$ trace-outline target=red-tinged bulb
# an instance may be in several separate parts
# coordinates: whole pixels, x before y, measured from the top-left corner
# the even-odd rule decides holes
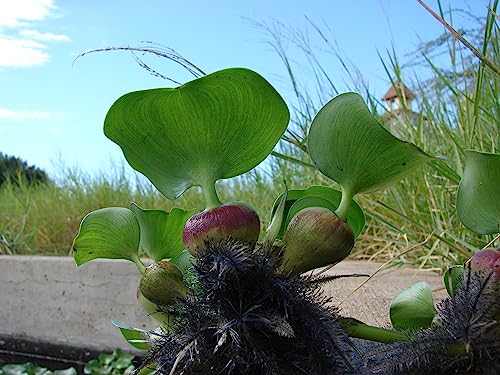
[[[186,223],[183,234],[183,240],[185,245],[192,255],[196,255],[200,250],[204,248],[206,241],[217,242],[229,237],[233,238],[253,246],[255,245],[258,239],[260,231],[260,221],[256,212],[250,207],[240,203],[227,204],[201,212],[191,217]]]
[[[496,281],[500,281],[500,249],[488,248],[476,252],[471,259],[470,263],[471,270],[478,272],[484,272],[488,273],[493,271],[491,270],[495,270]]]
[[[284,243],[285,245],[281,262],[281,267],[284,273],[295,275],[300,274],[321,267],[337,263],[344,259],[350,254],[355,242],[354,235],[351,229],[329,209],[317,207],[311,207],[300,211],[293,217],[289,224],[284,237]]]

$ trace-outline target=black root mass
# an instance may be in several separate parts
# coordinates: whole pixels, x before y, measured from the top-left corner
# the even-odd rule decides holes
[[[495,271],[478,273],[466,268],[462,279],[461,286],[454,296],[443,300],[437,307],[437,314],[433,324],[430,328],[409,333],[410,340],[387,345],[378,344],[367,356],[372,362],[368,374],[411,374],[442,375],[455,374],[488,375],[500,374],[500,297],[499,282],[495,277]]]
[[[278,258],[270,249],[260,248],[254,249],[233,240],[229,239],[216,245],[208,243],[193,268],[192,295],[164,311],[172,317],[173,322],[169,334],[151,335],[152,346],[145,364],[152,364],[159,373],[175,375],[217,375],[232,374],[266,375],[395,374],[500,374],[500,315],[499,284],[494,271],[488,274],[465,271],[461,287],[454,296],[446,299],[438,305],[436,318],[430,328],[407,333],[409,339],[391,344],[382,344],[356,339],[351,340],[339,324],[342,318],[320,288],[321,283],[309,277],[289,277],[278,272]]]
[[[341,374],[353,372],[348,358],[352,350],[352,343],[337,323],[339,317],[336,310],[327,304],[331,301],[322,295],[317,283],[311,283],[307,278],[289,277],[277,274],[277,257],[268,249],[253,249],[229,239],[215,245],[207,243],[203,253],[197,260],[193,270],[197,283],[191,287],[196,291],[187,299],[164,311],[173,316],[174,323],[170,333],[157,337],[147,362],[155,364],[159,372],[169,374],[253,374],[257,375],[286,374]]]

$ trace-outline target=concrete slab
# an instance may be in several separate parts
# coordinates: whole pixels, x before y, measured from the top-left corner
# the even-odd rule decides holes
[[[410,268],[401,268],[397,269],[387,269],[380,272],[349,297],[348,294],[367,278],[342,278],[325,285],[324,289],[327,294],[333,297],[333,301],[340,309],[342,315],[352,317],[373,325],[390,327],[389,308],[392,298],[401,291],[418,281],[427,281],[433,290],[437,290],[433,294],[434,301],[438,302],[447,296],[441,276],[434,272],[426,271],[420,271]],[[351,274],[358,273],[371,275],[379,269],[380,263],[361,261],[345,261],[332,268],[327,274]]]
[[[123,340],[119,332],[111,323],[111,319],[118,319],[131,325],[147,329],[155,328],[154,321],[145,315],[135,300],[135,293],[139,280],[139,275],[132,263],[125,261],[102,260],[94,261],[77,268],[71,257],[12,256],[0,256],[0,336],[8,336],[98,350],[111,350],[117,347],[131,349]],[[427,280],[433,289],[442,286],[441,276],[428,272],[417,272],[411,269],[399,269],[376,277],[340,305],[342,313],[372,324],[388,325],[388,306],[393,296],[416,281]],[[325,291],[334,297],[335,304],[342,301],[347,294],[363,280],[362,278],[340,279],[325,286]],[[358,273],[372,273],[379,268],[379,264],[360,261],[348,261],[337,265],[329,273],[339,274]],[[436,298],[442,298],[446,292],[438,292]]]
[[[118,347],[129,350],[130,346],[123,340],[119,331],[111,323],[112,318],[146,329],[154,328],[154,321],[145,315],[141,307],[137,304],[135,295],[139,280],[139,275],[133,263],[125,261],[101,260],[89,263],[77,268],[71,257],[15,256],[0,256],[0,335],[15,336],[24,339],[36,339],[44,342],[93,349],[106,350]]]

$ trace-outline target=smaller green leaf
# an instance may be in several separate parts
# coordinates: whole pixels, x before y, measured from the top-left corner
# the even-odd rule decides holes
[[[112,320],[112,324],[118,328],[119,328],[122,335],[129,344],[135,348],[139,350],[148,350],[147,342],[145,331],[138,328],[133,327],[126,324],[117,320]]]
[[[73,243],[73,256],[78,267],[79,266],[96,258],[123,259],[138,262],[138,249],[140,236],[139,231],[139,225],[132,211],[126,208],[118,207],[110,207],[101,209],[91,212],[84,217],[80,225],[80,230]]]
[[[53,371],[53,375],[76,375],[78,374],[75,368],[71,367],[70,368],[58,370]]]
[[[273,244],[276,239],[278,239],[283,223],[286,218],[285,213],[285,209],[288,196],[288,189],[285,182],[285,190],[276,201],[273,210],[273,214],[271,218],[270,223],[266,231],[265,242]]]
[[[24,375],[29,374],[29,370],[32,365],[30,362],[23,364],[9,364],[5,365],[2,367],[2,371],[7,375]]]
[[[416,167],[432,159],[413,143],[401,141],[386,130],[369,110],[361,96],[356,93],[350,92],[339,95],[326,104],[318,113],[313,120],[308,137],[308,151],[316,167],[325,175],[340,184],[343,192],[350,198],[358,193],[378,191],[400,180],[411,172]]]
[[[148,364],[141,368],[137,374],[138,375],[148,375],[152,373],[157,373],[157,369],[155,365],[153,364]]]
[[[116,356],[115,352],[109,354],[103,353],[99,354],[98,359],[100,365],[108,366],[109,365],[114,361]]]
[[[325,208],[331,209],[331,207],[337,208],[341,202],[342,194],[341,192],[330,187],[324,186],[312,186],[304,190],[296,189],[288,190],[286,199],[283,210],[283,217],[287,218],[287,220],[282,220],[280,229],[277,236],[278,239],[282,239],[291,218],[289,214],[291,207],[300,199],[306,197],[314,197],[324,199],[332,203]],[[352,201],[347,212],[346,222],[353,232],[356,238],[360,235],[365,225],[365,216],[360,206],[354,201]],[[277,209],[280,204],[284,194],[281,194],[275,201],[272,211],[271,220],[272,221],[277,213]],[[301,205],[308,202],[314,206],[314,200],[309,201],[304,201]]]
[[[466,160],[463,175],[459,186],[456,205],[459,217],[464,226],[480,234],[494,234],[500,232],[500,154],[483,153],[470,150],[465,151]]]
[[[98,360],[96,359],[91,359],[84,367],[84,373],[87,374],[93,374],[94,372],[95,371],[101,367]]]
[[[459,287],[460,287],[463,273],[464,273],[464,265],[456,265],[449,268],[448,269],[443,276],[444,284],[449,296],[453,297]]]
[[[115,355],[115,359],[112,363],[112,367],[115,369],[119,370],[123,370],[127,368],[131,365],[132,365],[132,361],[134,358],[134,356],[130,354],[119,349],[118,349],[114,351]]]
[[[433,301],[431,288],[427,282],[418,282],[399,293],[392,301],[390,307],[390,317],[393,327],[397,329],[411,329],[428,328],[431,324],[436,312]]]
[[[170,262],[174,264],[180,270],[183,275],[186,275],[186,273],[190,272],[191,267],[194,263],[195,257],[191,255],[191,253],[187,250],[183,250],[177,257],[173,258],[170,259]]]
[[[184,248],[182,237],[182,233],[187,220],[193,215],[195,211],[186,211],[178,208],[174,208],[169,212],[161,210],[143,209],[134,203],[131,203],[130,208],[135,215],[139,223],[140,229],[140,247],[156,262],[165,259],[176,258],[183,252]]]

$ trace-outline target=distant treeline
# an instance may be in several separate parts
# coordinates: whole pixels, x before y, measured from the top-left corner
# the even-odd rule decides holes
[[[36,166],[30,165],[25,161],[17,157],[6,155],[0,152],[0,186],[2,186],[8,179],[15,183],[21,180],[29,184],[42,183],[47,183],[49,180],[46,172]]]

